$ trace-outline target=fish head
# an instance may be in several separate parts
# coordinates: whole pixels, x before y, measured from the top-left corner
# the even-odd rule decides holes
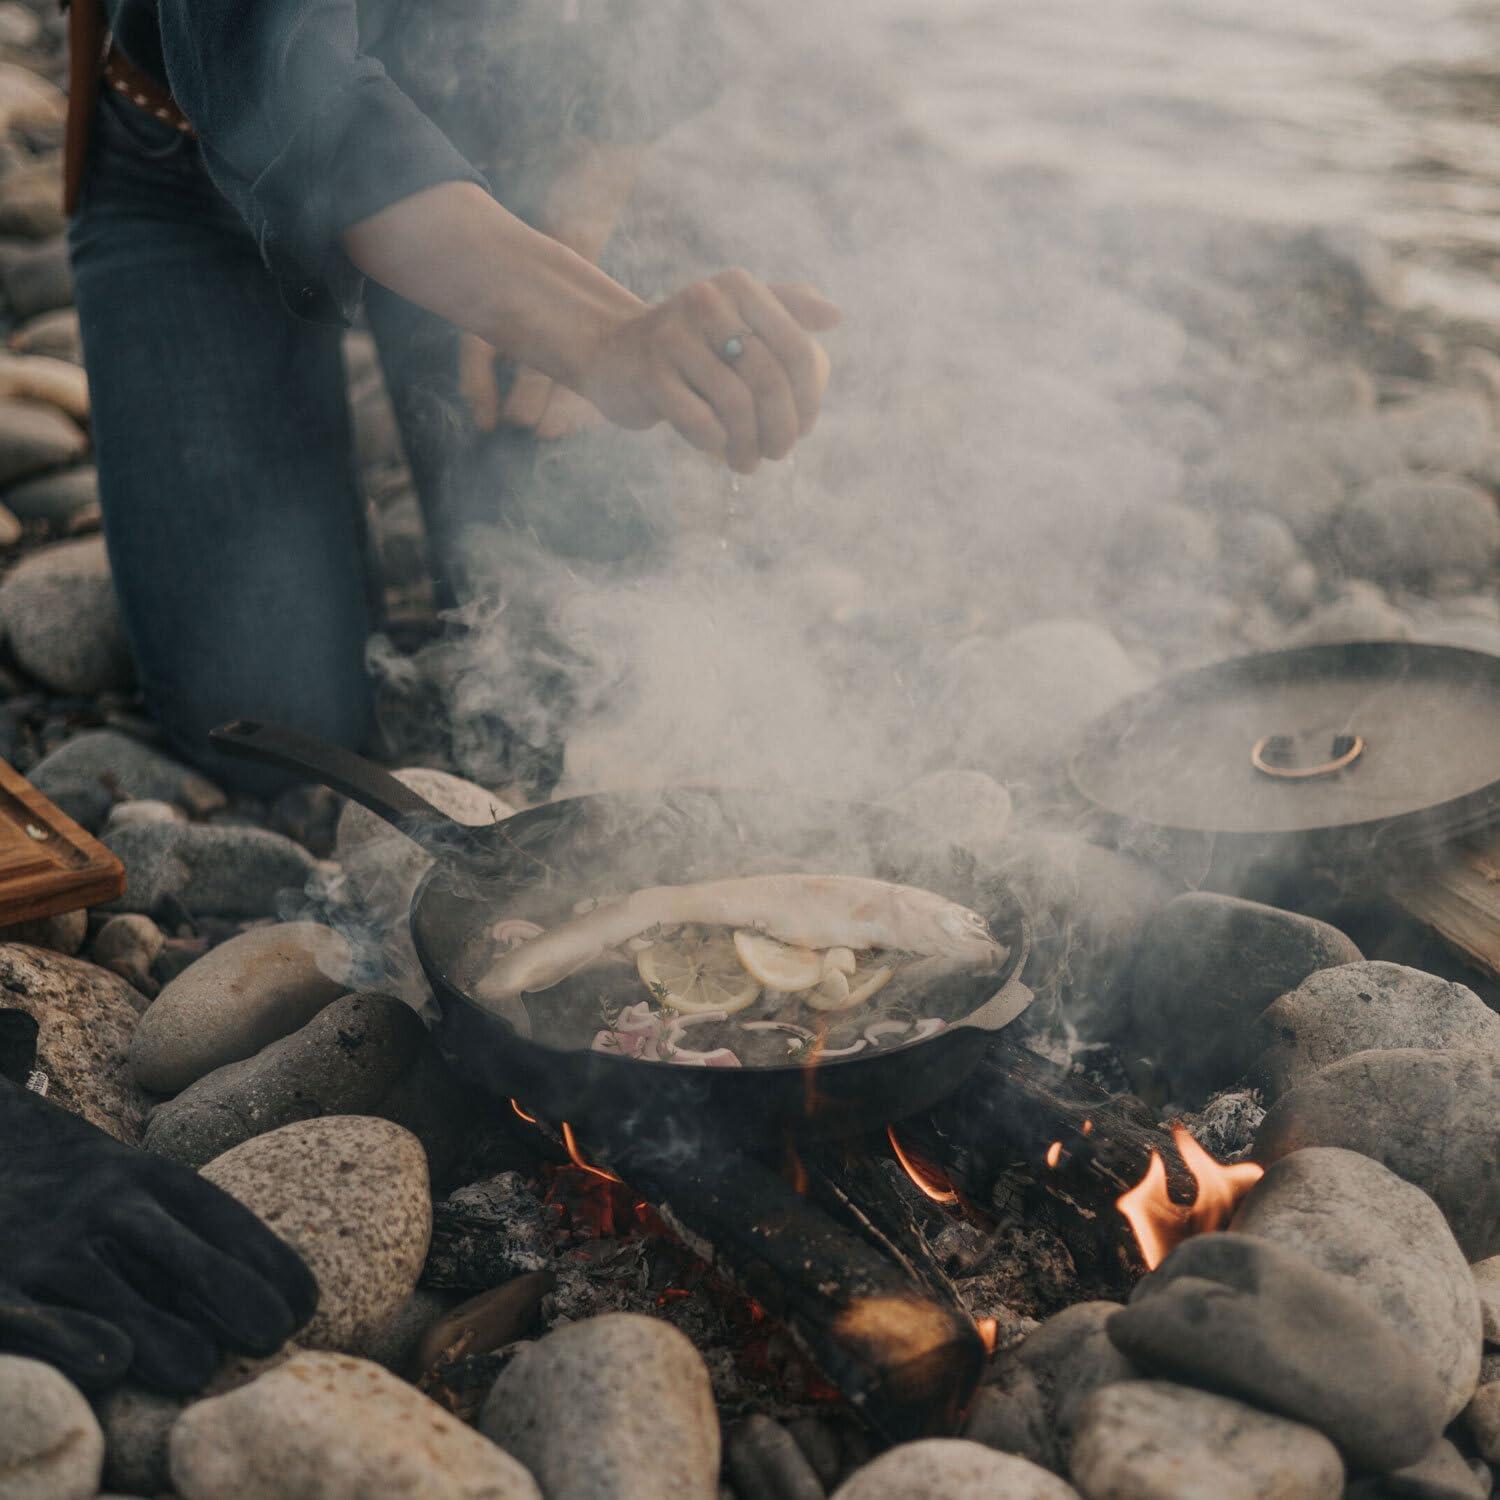
[[[999,967],[1008,951],[996,941],[985,918],[975,911],[950,903],[946,903],[936,914],[935,920],[940,946],[938,952],[963,960],[968,965]]]

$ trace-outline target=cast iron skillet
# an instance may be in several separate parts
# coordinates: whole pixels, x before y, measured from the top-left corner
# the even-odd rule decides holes
[[[821,1138],[857,1133],[925,1109],[954,1090],[981,1060],[993,1032],[1013,1019],[1031,998],[1019,978],[1031,943],[1027,917],[1004,880],[961,849],[934,849],[918,828],[879,809],[744,791],[684,789],[657,794],[600,794],[556,801],[478,829],[457,824],[381,768],[337,747],[283,726],[238,720],[212,732],[213,743],[226,752],[289,769],[356,800],[406,833],[436,859],[413,898],[410,920],[415,949],[441,1009],[435,1040],[451,1067],[499,1101],[516,1101],[530,1113],[617,1141],[621,1131],[662,1142],[718,1132],[726,1144],[775,1146],[788,1130]],[[580,897],[623,894],[638,887],[786,870],[860,874],[926,887],[983,913],[1010,953],[1000,973],[946,980],[921,994],[922,1010],[951,1020],[930,1039],[810,1066],[699,1068],[634,1060],[523,1036],[506,1020],[483,1008],[467,991],[489,949],[488,931],[501,916],[525,917],[546,926],[568,918]],[[528,999],[527,1008],[543,1033],[548,1005],[589,1002],[580,978]]]

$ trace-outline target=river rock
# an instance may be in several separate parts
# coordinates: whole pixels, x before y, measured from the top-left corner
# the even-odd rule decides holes
[[[1231,1229],[1285,1246],[1324,1270],[1346,1279],[1348,1286],[1388,1321],[1435,1374],[1445,1394],[1445,1418],[1451,1420],[1472,1395],[1479,1372],[1480,1318],[1477,1297],[1464,1257],[1437,1206],[1427,1195],[1365,1155],[1333,1148],[1307,1148],[1276,1160],[1239,1206]]]
[[[368,1360],[322,1353],[302,1353],[235,1392],[197,1403],[184,1414],[171,1433],[170,1477],[183,1500],[393,1500],[541,1500],[540,1490],[519,1463],[413,1388]]]
[[[362,1355],[406,1379],[417,1380],[426,1367],[419,1358],[419,1351],[431,1330],[456,1304],[458,1294],[419,1286],[383,1325],[363,1341]]]
[[[1466,1422],[1478,1452],[1488,1463],[1500,1465],[1500,1382],[1492,1382],[1479,1387],[1465,1413]]]
[[[104,793],[109,803],[122,798],[158,801],[187,806],[202,815],[224,806],[227,800],[223,792],[206,779],[157,750],[115,730],[101,729],[78,734],[44,757],[30,772],[28,779],[50,797],[61,802],[70,796]]]
[[[557,1328],[537,1343],[523,1346],[499,1376],[480,1412],[479,1429],[528,1467],[549,1500],[656,1500],[664,1494],[688,1500],[716,1500],[721,1437],[709,1375],[700,1355],[684,1335],[667,1323],[635,1314],[614,1313]],[[559,1441],[559,1433],[579,1433],[580,1441]]]
[[[1180,1244],[1155,1272],[1137,1284],[1129,1306],[1108,1321],[1108,1337],[1130,1360],[1152,1374],[1220,1392],[1313,1426],[1330,1438],[1357,1467],[1388,1471],[1417,1461],[1436,1443],[1445,1424],[1445,1395],[1433,1371],[1412,1355],[1401,1335],[1343,1280],[1276,1243],[1233,1232],[1198,1236]]]
[[[1379,480],[1357,492],[1337,515],[1332,534],[1334,550],[1340,563],[1355,576],[1421,582],[1446,575],[1461,575],[1478,581],[1486,576],[1500,553],[1500,517],[1493,498],[1479,487],[1461,479],[1406,476]]]
[[[1000,638],[974,636],[956,646],[937,670],[938,712],[951,731],[950,753],[957,764],[975,767],[1006,780],[1064,764],[1087,725],[1103,711],[1146,684],[1146,677],[1107,629],[1086,620],[1058,619],[1026,626]]]
[[[1500,1255],[1474,1264],[1471,1269],[1480,1303],[1484,1340],[1490,1345],[1500,1347]]]
[[[1070,1477],[1087,1500],[1279,1500],[1339,1500],[1345,1472],[1336,1447],[1318,1431],[1218,1395],[1158,1380],[1111,1384],[1093,1392],[1081,1405],[1070,1463]]]
[[[66,956],[76,956],[80,951],[87,936],[88,916],[85,910],[77,909],[0,928],[0,943],[17,943],[48,949]]]
[[[1232,511],[1221,517],[1218,526],[1219,573],[1231,590],[1238,594],[1260,596],[1277,590],[1280,582],[1302,559],[1301,550],[1291,530],[1281,518],[1263,511]]]
[[[1179,1098],[1191,1102],[1238,1081],[1253,1053],[1256,1020],[1271,1001],[1294,988],[1315,971],[1361,960],[1359,949],[1341,931],[1316,919],[1238,898],[1208,893],[1189,893],[1173,900],[1144,926],[1126,979],[1132,1046],[1147,1054],[1154,1069]]]
[[[824,1500],[825,1490],[816,1472],[787,1429],[770,1417],[754,1414],[734,1425],[729,1434],[726,1455],[726,1468],[733,1481],[737,1500]]]
[[[185,813],[172,803],[150,799],[143,799],[115,803],[110,809],[104,823],[104,832],[108,834],[120,829],[151,823],[181,823],[187,821]]]
[[[105,835],[104,842],[125,862],[128,884],[125,895],[112,905],[115,909],[152,913],[167,897],[176,897],[196,915],[249,917],[275,915],[280,897],[288,891],[301,893],[318,865],[312,854],[283,836],[258,827],[223,824],[161,822],[117,827]]]
[[[1384,409],[1380,419],[1397,444],[1406,463],[1411,469],[1441,473],[1468,472],[1482,459],[1491,439],[1491,421],[1487,401],[1476,392],[1461,391],[1435,391]]]
[[[148,1103],[131,1078],[126,1058],[144,1001],[118,976],[88,963],[37,948],[11,944],[0,946],[0,986],[4,1007],[25,1009],[40,1024],[35,1065],[49,1077],[49,1098],[125,1144],[136,1145],[140,1139]]]
[[[836,1491],[831,1500],[1078,1500],[1078,1491],[1055,1475],[1026,1459],[1001,1453],[962,1439],[928,1439],[895,1447],[861,1468]]]
[[[411,1009],[399,1000],[377,995],[353,994],[332,1001],[301,1029],[248,1058],[212,1070],[153,1112],[144,1137],[146,1149],[198,1167],[242,1142],[298,1120],[327,1115],[372,1113],[426,1042],[425,1028]]]
[[[1443,1439],[1418,1462],[1387,1474],[1360,1476],[1345,1489],[1344,1500],[1490,1500],[1491,1486],[1487,1468],[1482,1478],[1452,1443]]]
[[[1360,641],[1401,641],[1411,639],[1414,632],[1410,617],[1375,591],[1345,589],[1338,597],[1313,611],[1290,636],[1288,644],[1297,647]]]
[[[1218,535],[1211,519],[1189,506],[1160,500],[1129,509],[1112,525],[1105,558],[1114,578],[1124,589],[1135,589],[1148,580],[1154,583],[1164,578],[1200,580],[1211,575],[1218,560]]]
[[[37,315],[18,326],[11,334],[8,341],[10,347],[21,353],[38,354],[67,359],[74,364],[82,364],[81,332],[76,308],[68,307]]]
[[[71,270],[65,245],[60,238],[13,252],[0,265],[0,284],[13,314],[18,320],[70,305],[74,302]]]
[[[1006,788],[983,772],[972,770],[946,770],[929,773],[884,800],[884,805],[924,829],[935,840],[945,841],[985,857],[993,856],[1002,846],[1012,817],[1012,800]]]
[[[1360,1052],[1327,1067],[1283,1096],[1270,1110],[1257,1136],[1255,1155],[1266,1164],[1307,1146],[1339,1146],[1371,1157],[1429,1194],[1442,1210],[1468,1259],[1481,1260],[1500,1251],[1500,1053],[1403,1049]]]
[[[95,938],[92,948],[92,956],[95,962],[121,976],[137,991],[154,999],[160,988],[152,973],[152,966],[165,947],[166,939],[160,928],[148,917],[138,914],[119,914],[108,919]]]
[[[333,930],[308,921],[251,928],[217,947],[168,983],[142,1019],[131,1047],[131,1068],[142,1087],[173,1094],[224,1064],[243,1060],[301,1027],[348,988],[344,980],[353,961],[347,942]]]
[[[91,466],[81,465],[31,479],[5,490],[4,501],[7,508],[22,521],[40,522],[57,531],[64,531],[76,518],[98,507],[98,482],[96,470]]]
[[[1294,990],[1272,1002],[1259,1019],[1259,1029],[1270,1043],[1257,1069],[1273,1099],[1325,1066],[1360,1051],[1402,1048],[1500,1050],[1500,1017],[1464,986],[1415,969],[1384,962],[1364,962],[1316,971]]]
[[[414,1289],[427,1252],[432,1227],[427,1164],[419,1143],[410,1133],[387,1121],[357,1116],[332,1116],[290,1124],[241,1144],[204,1166],[201,1174],[246,1205],[304,1257],[320,1288],[319,1310],[296,1337],[303,1347],[356,1351],[386,1324]]]
[[[0,1494],[7,1500],[92,1500],[100,1488],[105,1442],[100,1426],[84,1396],[56,1369],[31,1359],[0,1353]]]
[[[87,453],[87,438],[77,424],[51,405],[39,402],[12,399],[0,401],[0,489],[8,490],[20,482],[73,464]]]
[[[1249,510],[1269,513],[1284,521],[1300,541],[1319,534],[1345,500],[1345,483],[1336,464],[1304,443],[1264,433],[1239,441],[1223,450],[1191,480],[1190,493],[1194,499],[1225,515]]]
[[[46,686],[62,694],[87,695],[130,686],[133,671],[102,539],[91,537],[52,545],[23,559],[0,583],[0,623],[19,666]],[[0,405],[0,466],[5,448],[4,407]]]

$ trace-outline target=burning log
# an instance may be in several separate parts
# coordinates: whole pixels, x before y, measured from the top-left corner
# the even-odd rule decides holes
[[[955,1432],[976,1385],[985,1355],[980,1333],[953,1300],[935,1298],[880,1251],[841,1228],[831,1216],[799,1194],[773,1169],[747,1156],[719,1156],[666,1166],[629,1153],[614,1159],[635,1190],[645,1194],[674,1233],[783,1323],[815,1364],[875,1430],[893,1442]]]
[[[941,1170],[951,1184],[971,1202],[1003,1218],[1032,1215],[1058,1229],[1071,1248],[1080,1268],[1117,1287],[1139,1264],[1139,1251],[1117,1201],[1150,1174],[1161,1173],[1170,1196],[1184,1203],[1194,1201],[1198,1185],[1171,1136],[1097,1086],[1001,1036],[992,1045],[986,1059],[957,1093],[925,1115],[900,1122],[899,1139]]]

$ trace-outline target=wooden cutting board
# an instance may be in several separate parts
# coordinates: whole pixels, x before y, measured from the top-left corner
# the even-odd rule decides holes
[[[0,761],[0,927],[37,919],[115,899],[125,890],[125,873],[121,861],[4,761]]]

